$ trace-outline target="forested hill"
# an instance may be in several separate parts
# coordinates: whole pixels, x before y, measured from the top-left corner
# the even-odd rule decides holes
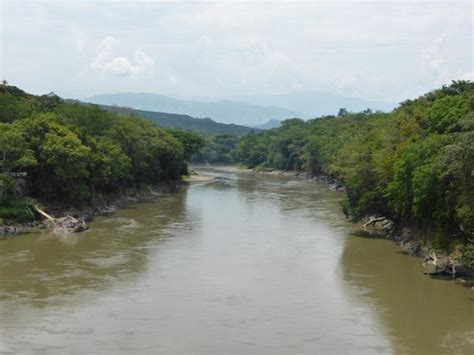
[[[252,168],[266,169],[299,170],[328,175],[346,185],[347,197],[344,207],[346,213],[356,219],[369,215],[383,215],[403,225],[414,227],[428,236],[436,247],[454,250],[461,248],[468,264],[474,267],[474,82],[458,81],[413,100],[407,100],[391,113],[371,112],[351,113],[341,109],[338,116],[329,116],[307,121],[296,119],[283,121],[281,127],[242,137],[231,154],[236,161]]]
[[[233,124],[228,124],[216,122],[209,118],[196,118],[186,115],[149,111],[139,110],[114,106],[98,105],[101,107],[121,115],[125,114],[126,115],[135,114],[155,122],[162,127],[174,128],[206,134],[227,134],[240,136],[246,134],[259,131],[259,129]]]
[[[200,148],[203,142],[201,138],[191,133],[160,128],[152,122],[133,115],[118,115],[98,107],[66,101],[53,94],[38,96],[28,94],[18,88],[5,83],[0,85],[0,219],[27,219],[32,217],[24,195],[27,190],[28,195],[41,201],[58,201],[73,205],[91,204],[103,194],[109,194],[125,188],[140,188],[179,180],[187,171],[187,159]]]

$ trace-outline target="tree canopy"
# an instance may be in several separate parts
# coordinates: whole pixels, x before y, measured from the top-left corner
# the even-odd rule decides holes
[[[111,192],[119,188],[136,187],[180,180],[182,176],[187,173],[187,160],[200,149],[203,143],[201,138],[192,133],[160,128],[150,121],[140,118],[133,114],[121,115],[110,112],[93,105],[85,105],[75,102],[66,101],[53,94],[38,96],[30,95],[18,88],[5,83],[0,86],[0,178],[3,192],[13,189],[15,182],[10,173],[18,170],[27,173],[28,192],[30,196],[45,201],[60,201],[78,205],[92,203],[98,194]],[[1,204],[9,204],[12,198],[7,193],[2,193]]]

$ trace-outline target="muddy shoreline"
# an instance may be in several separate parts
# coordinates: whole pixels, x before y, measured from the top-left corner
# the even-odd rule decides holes
[[[133,203],[155,200],[159,199],[165,194],[170,193],[188,184],[185,180],[173,183],[162,184],[152,187],[122,189],[113,193],[99,196],[93,204],[83,207],[73,207],[64,203],[54,202],[43,202],[44,209],[53,217],[59,219],[68,217],[72,217],[82,223],[86,223],[92,221],[94,217],[112,213],[117,210]],[[12,224],[0,226],[0,238],[20,234],[33,232],[46,229],[53,229],[54,225],[46,219],[20,224]],[[79,233],[84,230],[78,230]]]
[[[196,183],[205,183],[213,180],[213,178],[194,173],[180,181],[169,183],[164,183],[154,186],[148,186],[141,188],[132,188],[122,189],[109,194],[96,197],[95,202],[90,205],[83,207],[73,207],[69,204],[58,202],[48,202],[40,201],[45,210],[51,216],[56,219],[68,219],[67,222],[76,221],[80,227],[76,231],[73,227],[71,232],[82,232],[88,229],[86,223],[92,221],[93,217],[112,213],[121,208],[133,203],[159,199],[164,194],[175,191],[181,187]],[[21,224],[22,223],[13,223],[6,225],[0,225],[0,238],[8,236],[37,231],[44,229],[54,229],[55,227],[49,220],[43,219]]]

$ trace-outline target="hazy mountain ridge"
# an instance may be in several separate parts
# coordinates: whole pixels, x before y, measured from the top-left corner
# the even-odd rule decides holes
[[[271,119],[283,120],[289,118],[302,115],[297,112],[278,107],[264,107],[246,102],[226,100],[214,101],[205,101],[176,99],[162,95],[145,93],[119,93],[115,94],[102,94],[89,97],[82,101],[98,104],[111,106],[115,105],[123,107],[129,107],[140,110],[158,112],[167,112],[177,114],[183,114],[195,117],[208,117],[218,122],[231,124],[231,123],[249,126],[256,126],[264,123]]]
[[[253,104],[267,106],[277,106],[289,110],[297,111],[302,113],[301,117],[306,119],[313,118],[325,115],[335,115],[340,108],[345,108],[349,111],[355,112],[359,112],[369,108],[374,111],[378,110],[383,111],[391,111],[397,104],[389,102],[370,100],[348,96],[335,94],[323,91],[302,91],[283,94],[263,94],[243,95],[236,98]]]
[[[101,107],[118,114],[136,114],[142,117],[156,122],[159,126],[169,128],[176,128],[184,130],[207,134],[229,134],[237,136],[244,135],[251,132],[255,132],[259,131],[258,127],[253,128],[245,126],[233,124],[228,124],[216,122],[209,118],[195,118],[187,115],[159,112],[140,110],[129,108],[115,106],[99,105]]]
[[[110,106],[130,107],[134,109],[153,112],[163,112],[181,115],[186,115],[197,118],[210,118],[217,122],[228,124],[232,123],[252,127],[258,127],[266,125],[268,121],[279,121],[290,118],[299,117],[306,119],[327,115],[335,115],[340,108],[345,108],[349,111],[359,112],[369,108],[373,110],[390,111],[395,107],[396,103],[370,100],[354,97],[335,94],[323,91],[301,91],[284,94],[263,94],[241,95],[232,100],[207,100],[203,99],[195,100],[174,98],[163,95],[148,93],[128,93],[102,94],[91,96],[82,101]],[[272,128],[277,124],[270,124],[267,128]]]
[[[277,128],[280,127],[282,121],[274,119],[271,119],[269,120],[263,124],[256,126],[253,127],[261,130]]]

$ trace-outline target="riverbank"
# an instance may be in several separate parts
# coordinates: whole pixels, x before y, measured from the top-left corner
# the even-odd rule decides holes
[[[133,188],[121,189],[113,193],[98,196],[92,205],[80,208],[57,202],[41,202],[48,214],[56,220],[64,220],[65,223],[76,223],[80,227],[76,229],[70,228],[69,232],[81,232],[87,230],[86,222],[92,221],[94,217],[112,213],[117,210],[133,203],[155,200],[160,198],[165,194],[175,191],[179,188],[191,183],[213,181],[212,177],[197,174],[193,174],[178,182],[148,186],[141,188]],[[34,232],[46,229],[52,229],[57,227],[47,218],[42,220],[37,220],[26,223],[10,223],[7,225],[0,225],[0,238],[11,235]]]
[[[86,222],[90,222],[94,217],[115,212],[118,209],[132,203],[149,200],[157,199],[164,193],[171,191],[178,188],[179,184],[168,184],[153,187],[149,187],[138,189],[128,188],[130,189],[122,189],[112,194],[106,195],[102,195],[96,200],[94,204],[80,208],[57,202],[42,202],[43,208],[50,216],[57,220],[70,216],[82,224]],[[7,225],[0,226],[0,237],[10,235],[33,232],[43,229],[51,229],[55,227],[53,223],[48,219],[44,219],[25,223],[11,223]],[[82,228],[77,231],[83,231],[87,229]]]
[[[214,177],[206,175],[201,175],[198,173],[193,169],[191,169],[189,175],[183,177],[183,181],[187,183],[192,183],[209,182],[214,180]]]
[[[463,263],[461,257],[461,251],[459,246],[452,248],[452,252],[447,252],[434,247],[432,239],[426,233],[422,233],[411,227],[398,225],[386,218],[382,217],[368,217],[363,227],[368,229],[369,233],[378,233],[387,239],[399,244],[405,251],[408,256],[422,258],[425,271],[424,273],[431,276],[446,276],[454,278],[469,279],[474,280],[474,270]],[[371,227],[366,227],[369,223]]]
[[[447,252],[434,247],[432,241],[426,233],[422,233],[410,226],[399,225],[388,219],[382,216],[368,216],[361,221],[361,228],[369,233],[379,235],[400,245],[405,251],[408,256],[421,258],[427,275],[436,276],[448,276],[454,278],[463,278],[474,279],[474,270],[463,263],[461,259],[461,252],[459,247],[453,248],[452,252]],[[273,169],[248,169],[236,166],[224,166],[221,170],[232,172],[255,173],[272,176],[281,176],[299,178],[305,179],[311,181],[318,181],[323,182],[329,185],[330,189],[341,192],[345,192],[346,188],[342,183],[326,175],[318,174],[318,175],[307,172],[293,171],[285,171]]]

